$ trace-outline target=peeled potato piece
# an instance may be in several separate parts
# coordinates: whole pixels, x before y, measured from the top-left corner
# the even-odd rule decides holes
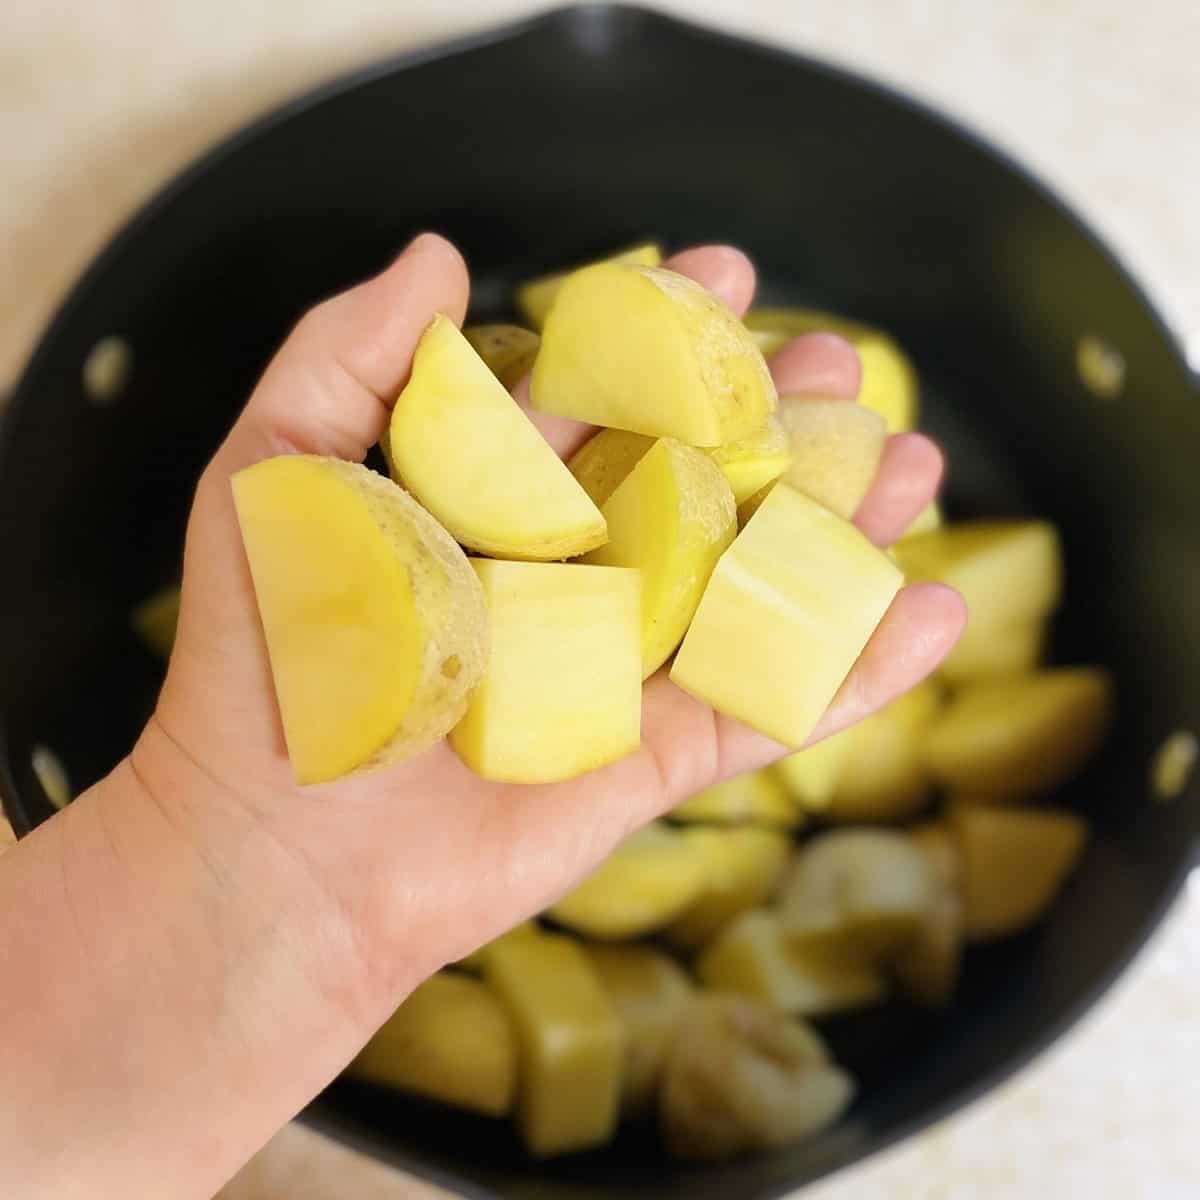
[[[517,1082],[517,1043],[512,1021],[501,1003],[485,984],[470,976],[445,971],[435,974],[417,987],[367,1044],[348,1070],[357,1078],[409,1091],[491,1116],[502,1116],[512,1110]]]
[[[624,1116],[641,1117],[652,1109],[656,1098],[669,1043],[694,991],[691,981],[680,965],[665,953],[645,945],[618,946],[585,945],[584,949],[619,1015],[625,1034],[625,1054],[622,1074],[621,1107]]]
[[[936,880],[929,860],[904,833],[886,830],[847,829],[824,833],[799,848],[781,882],[778,901],[782,925],[794,946],[824,948],[868,958],[888,953],[915,935],[936,897]]]
[[[631,753],[640,743],[641,695],[641,632],[640,575],[636,570],[598,566],[510,562],[477,559],[470,562],[482,584],[491,626],[491,648],[483,678],[464,716],[451,733],[451,743],[468,766],[483,778],[514,783],[552,782],[581,775]]]
[[[695,966],[697,976],[706,988],[743,995],[784,1013],[805,1016],[820,1016],[876,1004],[886,997],[887,987],[883,974],[859,955],[840,953],[836,947],[806,947],[794,945],[781,927],[776,913],[763,909],[755,909],[742,914],[722,930],[698,957]]]
[[[932,1007],[942,1006],[950,999],[958,980],[964,937],[964,907],[962,893],[960,852],[954,831],[946,821],[931,821],[910,830],[909,837],[928,860],[935,878],[936,895],[914,938],[902,947],[891,965],[898,984],[914,1002]]]
[[[380,764],[417,752],[442,737],[465,711],[468,698],[481,676],[487,653],[487,618],[480,584],[463,553],[436,521],[397,486],[364,467],[331,459],[294,455],[264,460],[233,477],[234,501],[254,584],[290,758],[298,783],[329,781],[358,768]]]
[[[792,454],[788,435],[781,423],[774,417],[770,417],[762,429],[740,440],[708,449],[707,453],[721,470],[731,487],[735,502],[739,505],[786,473],[792,462]]]
[[[604,543],[607,532],[602,515],[506,389],[491,373],[452,321],[439,313],[424,333],[415,352],[410,379],[394,404],[388,438],[392,472],[462,545],[486,554],[517,559],[550,560],[575,556]]]
[[[617,1124],[624,1046],[620,1018],[593,965],[578,943],[565,936],[543,934],[533,937],[511,939],[495,946],[485,962],[485,979],[502,1000],[515,1024],[520,1051],[519,1128],[528,1151],[539,1158],[600,1146],[610,1139]]]
[[[482,360],[507,390],[511,389],[531,370],[540,342],[538,333],[512,324],[484,324],[463,328],[463,335]]]
[[[665,926],[690,906],[706,887],[709,866],[704,855],[683,832],[655,822],[632,834],[591,874],[548,910],[553,919],[577,932],[599,939],[618,940],[637,938]]]
[[[1037,921],[1050,906],[1081,856],[1087,837],[1087,823],[1075,814],[1059,810],[955,806],[948,817],[961,853],[965,935],[976,942],[1012,935]]]
[[[852,746],[844,731],[826,738],[813,745],[787,756],[775,764],[775,769],[792,799],[803,810],[817,812],[825,810],[832,801],[837,783],[846,767],[848,753]]]
[[[714,708],[797,750],[802,747],[902,585],[900,570],[853,526],[781,482],[771,492],[716,566],[671,669],[671,680]]]
[[[670,816],[677,821],[720,824],[757,824],[792,830],[802,824],[803,814],[777,778],[768,768],[744,774],[720,783],[694,795],[671,811]]]
[[[609,263],[589,267],[568,277],[547,320],[532,380],[532,402],[539,410],[608,427],[673,438],[693,446],[717,446],[744,438],[761,429],[775,406],[775,388],[761,354],[740,322],[698,283],[668,270]]]
[[[601,508],[655,443],[654,437],[618,429],[601,429],[578,449],[568,462],[568,468],[595,504]]]
[[[573,271],[569,270],[544,275],[518,285],[515,298],[518,309],[534,329],[541,329],[563,283]],[[662,250],[657,244],[648,242],[633,247],[601,261],[621,262],[651,267],[657,267],[662,261]]]
[[[641,573],[642,675],[648,678],[674,652],[689,625],[714,566],[736,534],[736,512],[728,483],[706,454],[665,437],[652,446],[602,506],[610,540],[585,558],[586,563],[636,569]]]
[[[137,605],[131,615],[131,624],[142,641],[154,654],[163,659],[169,658],[173,648],[180,607],[181,593],[178,585],[171,585],[156,592]]]
[[[845,400],[832,400],[798,396],[784,396],[780,402],[779,419],[787,433],[793,462],[783,477],[792,486],[847,520],[853,517],[873,482],[886,439],[887,429],[883,418],[868,408]]]
[[[924,745],[925,764],[933,776],[945,786],[999,798],[1022,798],[1049,792],[1075,775],[1095,752],[1109,725],[1112,707],[1112,684],[1107,672],[1097,668],[1057,668],[1009,679],[977,682],[958,691],[929,732]]]
[[[675,1157],[693,1160],[718,1160],[742,1153],[787,1145],[826,1129],[842,1115],[853,1097],[854,1085],[849,1076],[832,1062],[821,1039],[807,1023],[775,1012],[740,996],[701,993],[687,1006],[668,1052],[659,1101],[660,1128],[668,1151]]]
[[[961,687],[976,681],[1027,674],[1035,670],[1040,662],[1046,637],[1046,623],[1040,619],[1027,619],[1008,625],[996,627],[977,626],[969,622],[961,638],[937,673],[950,687]]]

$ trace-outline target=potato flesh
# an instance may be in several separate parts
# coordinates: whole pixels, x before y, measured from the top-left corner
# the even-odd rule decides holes
[[[793,461],[788,435],[776,417],[770,417],[762,429],[740,440],[710,449],[706,451],[723,473],[733,493],[735,504],[740,505],[787,472]]]
[[[632,569],[568,564],[520,563],[478,559],[470,562],[482,584],[491,625],[491,649],[484,675],[461,722],[451,732],[451,743],[467,765],[484,778],[515,783],[552,782],[581,775],[633,752],[640,743],[641,693],[640,573]]]
[[[367,1044],[351,1066],[350,1073],[358,1078],[408,1091],[492,1116],[503,1116],[512,1110],[517,1084],[517,1047],[514,1026],[501,1002],[483,982],[469,976],[443,970],[419,985]]]
[[[417,752],[443,736],[464,712],[468,697],[480,677],[487,651],[487,624],[482,592],[465,556],[438,524],[398,487],[363,467],[335,460],[296,455],[265,460],[233,476],[234,499],[256,593],[289,754],[298,783],[317,783]]]
[[[532,380],[532,401],[537,410],[656,437],[667,436],[697,447],[717,446],[747,437],[762,428],[775,405],[775,389],[764,360],[740,322],[699,284],[667,270],[609,263],[576,272],[563,285],[546,325]]]
[[[837,784],[846,768],[851,742],[843,732],[823,739],[819,742],[787,756],[775,764],[775,769],[794,802],[805,811],[820,812],[828,808],[833,799]]]
[[[1057,668],[1014,678],[982,681],[964,688],[955,695],[924,741],[925,764],[934,778],[947,787],[998,798],[1024,798],[1052,791],[1077,773],[1097,749],[1110,723],[1112,707],[1112,684],[1107,672],[1094,668]]]
[[[624,1116],[641,1117],[653,1108],[670,1040],[694,990],[688,975],[670,956],[649,946],[638,945],[628,946],[585,945],[585,950],[622,1022],[625,1038],[625,1056],[622,1074],[621,1107]]]
[[[969,940],[984,941],[1015,934],[1040,919],[1057,896],[1065,880],[1079,860],[1087,839],[1087,824],[1075,814],[1057,810],[955,806],[949,816],[961,855],[965,932]]]
[[[484,324],[463,328],[463,335],[484,363],[506,389],[510,390],[531,370],[540,342],[539,334],[512,324]]]
[[[656,438],[619,429],[601,429],[577,450],[568,463],[569,469],[588,495],[598,507],[602,507],[634,468],[655,444]]]
[[[580,934],[603,940],[622,940],[640,937],[665,926],[687,909],[704,890],[708,875],[708,863],[697,847],[679,832],[658,822],[633,833],[591,874],[548,910],[551,917]]]
[[[625,1039],[619,1016],[594,967],[580,946],[568,937],[544,934],[535,937],[512,939],[496,946],[485,962],[485,978],[502,1000],[514,1022],[520,1048],[519,1129],[528,1151],[541,1158],[597,1146],[609,1141],[617,1122]]]
[[[782,784],[770,770],[763,769],[744,774],[722,782],[694,795],[671,811],[670,815],[675,821],[720,824],[757,824],[792,830],[803,822],[803,814],[790,798]]]
[[[154,654],[163,659],[169,658],[173,649],[180,607],[181,593],[179,585],[171,585],[156,592],[137,605],[131,615],[131,624],[141,640]]]
[[[715,464],[706,455],[673,439],[659,439],[602,506],[610,540],[586,556],[586,563],[636,569],[641,574],[642,674],[648,678],[673,653],[687,630],[716,562],[736,535],[736,513],[730,488]]]
[[[684,689],[726,714],[797,750],[804,744],[901,586],[901,572],[853,526],[783,483],[778,483],[717,564],[671,670],[671,678]]]
[[[549,274],[528,281],[518,286],[516,292],[516,302],[518,309],[534,330],[541,330],[563,284],[572,272],[568,270]],[[636,246],[600,261],[624,263],[658,268],[662,260],[662,250],[656,243],[648,242]]]
[[[938,1007],[948,1002],[958,982],[964,939],[964,906],[962,896],[960,852],[954,832],[946,821],[930,821],[909,831],[910,840],[927,858],[934,875],[936,891],[935,898],[913,939],[902,947],[891,964],[898,985],[914,1002],[930,1007]]]
[[[861,405],[843,400],[787,396],[780,401],[779,418],[788,435],[792,462],[783,478],[795,488],[847,520],[852,518],[873,483],[886,438],[886,424],[878,414]]]
[[[957,644],[939,669],[939,676],[951,687],[961,687],[976,681],[1027,674],[1035,670],[1040,663],[1046,638],[1045,620],[1028,619],[1000,627],[977,626],[969,622]]]
[[[887,987],[883,974],[854,953],[840,954],[835,947],[797,947],[791,943],[774,912],[756,908],[741,915],[717,935],[696,961],[696,973],[703,985],[714,990],[742,995],[791,1015],[820,1016],[876,1004],[886,997]]]
[[[603,543],[607,535],[602,515],[503,385],[494,376],[450,319],[438,314],[424,333],[415,352],[410,379],[393,407],[389,437],[392,469],[396,477],[462,545],[484,553],[514,559],[551,560],[576,556]]]

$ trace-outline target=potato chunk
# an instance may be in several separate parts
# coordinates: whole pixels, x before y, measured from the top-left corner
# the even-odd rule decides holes
[[[823,739],[819,742],[787,756],[775,764],[775,769],[792,799],[803,811],[817,812],[827,809],[832,801],[838,781],[842,776],[851,744],[844,731]]]
[[[486,554],[517,559],[550,560],[575,556],[604,543],[607,535],[602,515],[506,389],[492,374],[451,320],[438,314],[423,335],[415,353],[411,375],[393,410],[388,440],[393,474],[463,545]]]
[[[788,829],[796,829],[803,822],[803,813],[790,798],[780,780],[768,768],[746,773],[720,783],[692,796],[669,813],[675,821],[720,824],[756,824]]]
[[[789,437],[784,427],[776,417],[770,417],[762,429],[738,441],[711,448],[706,451],[723,473],[731,488],[736,504],[740,505],[786,473],[793,461]]]
[[[596,424],[656,436],[672,437],[692,446],[716,446],[742,439],[761,429],[775,405],[775,389],[764,360],[743,325],[699,284],[667,270],[609,263],[573,273],[563,285],[546,325],[532,380],[532,402],[539,410]]]
[[[485,979],[503,1001],[515,1023],[520,1051],[519,1128],[528,1151],[541,1158],[585,1149],[608,1142],[617,1124],[625,1038],[618,1013],[590,960],[576,941],[564,936],[544,934],[534,937],[511,939],[495,946],[485,961]]]
[[[962,636],[949,656],[939,669],[938,675],[951,687],[961,687],[977,681],[1027,674],[1035,670],[1040,662],[1046,637],[1046,622],[1039,619],[1026,619],[1008,625],[992,627],[969,622]]]
[[[541,329],[565,280],[572,274],[572,269],[541,276],[518,285],[515,296],[517,308],[532,327],[537,330]],[[602,261],[625,263],[657,268],[662,260],[661,248],[655,243],[647,242],[630,248]]]
[[[688,628],[716,562],[736,535],[736,512],[729,485],[715,464],[704,453],[665,437],[654,444],[602,506],[610,540],[584,558],[586,563],[638,569],[642,582],[642,675],[648,678],[673,653]]]
[[[506,388],[511,390],[531,369],[540,344],[540,337],[533,331],[512,324],[483,324],[463,328],[463,335],[488,368]]]
[[[462,552],[437,522],[397,486],[364,467],[331,459],[295,455],[264,460],[233,477],[234,500],[256,593],[289,754],[297,780],[304,785],[330,780],[359,768],[384,763],[414,753],[444,736],[465,710],[468,697],[480,679],[487,653],[487,618],[480,584]]]
[[[466,975],[443,970],[419,985],[372,1038],[348,1070],[357,1078],[417,1093],[440,1101],[493,1116],[504,1115],[512,1110],[517,1082],[517,1043],[512,1021],[502,1004],[483,982]]]
[[[673,681],[722,712],[797,750],[804,744],[901,586],[901,571],[854,527],[785,484],[777,484],[717,564],[670,672]]]
[[[617,429],[601,429],[579,448],[568,462],[568,468],[595,504],[601,508],[655,443],[657,439],[645,435]]]
[[[452,744],[464,761],[482,778],[517,783],[550,782],[575,777],[629,754],[640,745],[641,683],[640,575],[636,570],[612,567],[471,560],[483,585],[493,641],[484,676],[463,718],[450,735]]]

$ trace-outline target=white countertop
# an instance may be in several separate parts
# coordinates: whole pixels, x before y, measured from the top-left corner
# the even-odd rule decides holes
[[[200,150],[262,109],[347,66],[546,7],[514,0],[214,0],[149,5],[139,0],[6,0],[0,7],[0,125],[4,186],[0,191],[0,390],[15,376],[38,331],[76,274],[132,208]],[[1139,274],[1200,365],[1200,6],[1193,0],[1017,0],[987,5],[945,0],[737,0],[665,0],[659,6],[832,58],[897,84],[957,114],[1031,165],[1090,220]],[[926,1134],[804,1192],[805,1200],[998,1200],[1038,1196],[1067,1200],[1190,1200],[1200,1194],[1200,1159],[1195,1132],[1200,1070],[1200,884],[1118,986],[1078,1028],[1015,1080]],[[424,1200],[439,1194],[293,1126],[283,1131],[224,1193],[223,1200]]]

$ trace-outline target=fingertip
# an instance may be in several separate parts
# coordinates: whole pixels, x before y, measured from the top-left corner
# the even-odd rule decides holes
[[[753,263],[745,253],[733,246],[722,244],[712,244],[688,248],[665,260],[663,266],[698,282],[740,318],[752,303],[756,287],[756,273]]]
[[[467,265],[460,251],[449,239],[433,231],[423,231],[415,236],[401,252],[385,275],[399,268],[407,280],[417,271],[425,279],[432,279],[447,298],[447,306],[441,309],[461,326],[466,314],[469,298],[470,280]]]
[[[944,471],[945,461],[941,448],[925,434],[907,432],[890,436],[886,441],[874,482],[855,515],[853,523],[877,545],[887,546],[899,539],[938,493]]]
[[[860,391],[862,372],[859,357],[853,345],[843,337],[830,332],[813,332],[792,339],[769,359],[769,367],[779,393],[836,398],[855,399]]]

